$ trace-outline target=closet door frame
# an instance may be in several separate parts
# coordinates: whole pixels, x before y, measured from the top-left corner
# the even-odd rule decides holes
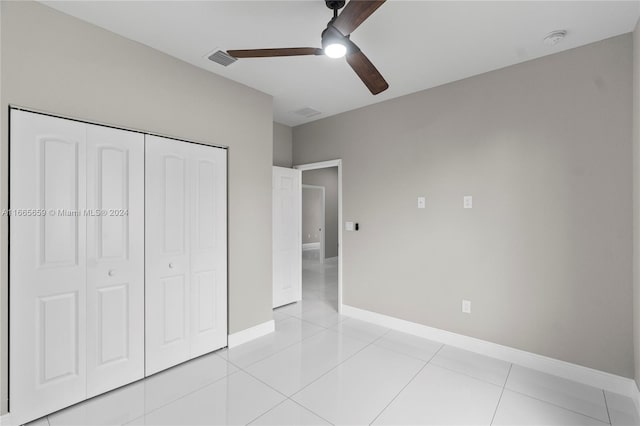
[[[9,299],[10,309],[8,326],[10,331],[9,346],[9,396],[10,402],[9,411],[13,420],[20,423],[29,421],[103,393],[126,384],[108,385],[103,389],[96,389],[91,393],[88,378],[88,357],[86,352],[78,357],[78,371],[81,376],[82,395],[62,391],[59,396],[64,402],[46,397],[47,403],[39,404],[38,410],[27,410],[16,402],[15,396],[21,374],[15,371],[15,363],[19,356],[15,351],[23,342],[16,342],[14,338],[21,333],[24,323],[21,317],[15,317],[15,299],[21,292],[11,290],[15,285],[15,264],[12,268],[12,250],[17,239],[17,231],[10,217],[8,219],[9,225],[7,258],[9,267]],[[15,201],[15,190],[11,168],[16,166],[13,160],[15,153],[11,148],[12,114],[23,112],[83,124],[131,132],[146,136],[156,136],[185,143],[223,149],[225,153],[225,170],[226,172],[228,146],[179,139],[138,129],[81,119],[31,108],[9,104],[9,162],[8,171],[9,177],[8,190],[9,208],[20,208]],[[225,251],[224,268],[225,266],[224,283],[225,306],[224,325],[225,342],[228,334],[227,315],[228,311],[228,179],[225,175],[225,224],[224,229]],[[78,226],[82,231],[82,235],[78,234],[78,238],[82,243],[82,247],[78,247],[84,259],[85,277],[87,277],[88,248],[87,243],[88,224],[85,218],[80,217]],[[86,348],[88,344],[86,319],[87,315],[86,306],[78,311],[79,328],[77,344]],[[78,161],[86,179],[87,173],[87,143],[86,134],[83,140],[83,147],[78,150]],[[86,184],[79,184],[78,193],[78,208],[91,208],[87,203]],[[76,296],[87,301],[88,281],[87,286]],[[188,328],[194,328],[193,318],[188,318]],[[193,295],[187,295],[190,299]]]

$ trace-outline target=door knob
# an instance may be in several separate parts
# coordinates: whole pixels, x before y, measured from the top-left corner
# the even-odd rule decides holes
[[[108,276],[112,277],[113,276],[115,275],[115,271],[116,270],[112,269],[108,271]]]
[[[174,267],[174,264],[173,263],[169,263],[168,267],[171,269],[175,268]]]

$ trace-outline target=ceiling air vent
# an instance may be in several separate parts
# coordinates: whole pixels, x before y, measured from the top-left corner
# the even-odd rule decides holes
[[[292,112],[296,113],[295,114],[303,116],[307,118],[310,118],[317,115],[321,114],[321,112],[310,107],[305,107],[300,109]]]
[[[233,63],[237,61],[237,59],[229,55],[225,52],[221,50],[217,50],[212,54],[208,56],[208,59],[218,64],[226,67]]]

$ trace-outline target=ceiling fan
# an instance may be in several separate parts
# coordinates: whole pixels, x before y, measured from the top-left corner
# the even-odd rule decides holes
[[[387,0],[370,1],[362,0],[352,0],[345,6],[346,0],[325,0],[327,7],[333,10],[333,17],[329,22],[326,29],[321,33],[321,42],[322,48],[305,47],[289,48],[234,50],[226,51],[231,56],[237,58],[252,58],[315,55],[325,55],[331,58],[340,58],[346,56],[346,61],[356,73],[374,96],[389,88],[388,84],[379,72],[355,43],[350,40],[350,34],[357,28]],[[338,11],[343,6],[344,10],[338,15]]]

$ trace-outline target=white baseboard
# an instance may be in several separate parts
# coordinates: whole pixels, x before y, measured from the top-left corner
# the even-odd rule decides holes
[[[231,348],[242,344],[271,333],[275,331],[275,324],[274,319],[241,331],[228,335],[228,347]]]
[[[7,414],[0,415],[0,425],[5,426],[14,426],[14,424],[12,421],[11,413],[5,413]]]
[[[591,386],[630,397],[635,401],[640,413],[640,393],[634,380],[624,377],[586,367],[560,360],[509,347],[467,336],[454,333],[401,319],[365,310],[346,305],[342,305],[341,313],[346,316],[369,322],[392,329],[432,340],[445,344],[481,354],[571,380]]]
[[[635,405],[636,410],[640,417],[640,391],[637,385],[636,385],[632,391],[633,395],[632,394],[632,399]]]
[[[314,242],[310,243],[306,243],[302,244],[302,249],[303,251],[316,250],[320,250],[320,242]]]

